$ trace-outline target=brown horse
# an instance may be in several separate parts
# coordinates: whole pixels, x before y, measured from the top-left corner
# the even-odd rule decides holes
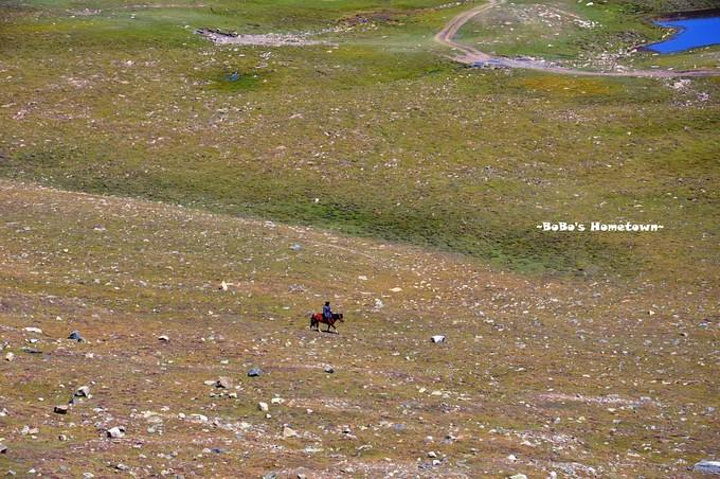
[[[342,313],[333,313],[331,318],[325,318],[322,313],[316,313],[311,315],[310,320],[310,329],[315,328],[318,332],[320,331],[319,324],[321,323],[329,325],[324,332],[330,332],[330,328],[335,329],[336,334],[338,329],[334,326],[336,322],[344,322],[343,315]]]

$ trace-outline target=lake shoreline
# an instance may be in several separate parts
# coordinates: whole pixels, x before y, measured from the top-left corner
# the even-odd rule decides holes
[[[711,47],[720,44],[720,38],[718,25],[720,24],[720,13],[706,16],[696,16],[692,18],[669,20],[653,19],[653,24],[664,29],[669,29],[673,32],[662,40],[638,47],[639,51],[649,52],[661,54],[673,54],[695,49]]]
[[[661,16],[646,16],[646,20],[653,24],[658,21],[669,21],[684,20],[702,18],[720,16],[720,7],[718,8],[706,9],[702,10],[679,12],[664,14]]]

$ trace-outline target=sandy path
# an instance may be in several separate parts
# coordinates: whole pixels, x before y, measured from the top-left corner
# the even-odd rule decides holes
[[[459,62],[470,65],[477,64],[485,64],[511,68],[518,68],[544,71],[553,73],[583,76],[634,77],[643,77],[662,78],[711,76],[720,75],[720,70],[693,70],[685,71],[659,70],[595,71],[582,70],[551,65],[543,61],[514,59],[485,53],[471,46],[456,42],[454,38],[463,26],[474,17],[504,3],[507,0],[490,0],[489,2],[462,13],[450,20],[434,38],[437,43],[454,49],[460,53],[453,58]]]

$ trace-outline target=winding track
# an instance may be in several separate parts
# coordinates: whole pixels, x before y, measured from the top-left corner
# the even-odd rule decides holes
[[[460,53],[453,58],[458,62],[470,65],[481,64],[495,65],[501,67],[528,69],[560,74],[583,76],[630,77],[670,78],[675,77],[692,77],[715,76],[720,75],[720,70],[691,70],[683,71],[659,70],[596,71],[592,71],[561,67],[549,64],[543,61],[514,59],[485,53],[471,46],[456,42],[454,39],[460,29],[470,20],[474,17],[504,3],[507,0],[491,0],[487,3],[476,7],[462,13],[450,20],[434,38],[437,43],[452,48]]]

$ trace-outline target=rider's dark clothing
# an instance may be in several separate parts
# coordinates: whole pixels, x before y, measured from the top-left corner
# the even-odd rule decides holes
[[[325,305],[323,308],[323,317],[327,319],[332,319],[332,313],[330,305]]]

